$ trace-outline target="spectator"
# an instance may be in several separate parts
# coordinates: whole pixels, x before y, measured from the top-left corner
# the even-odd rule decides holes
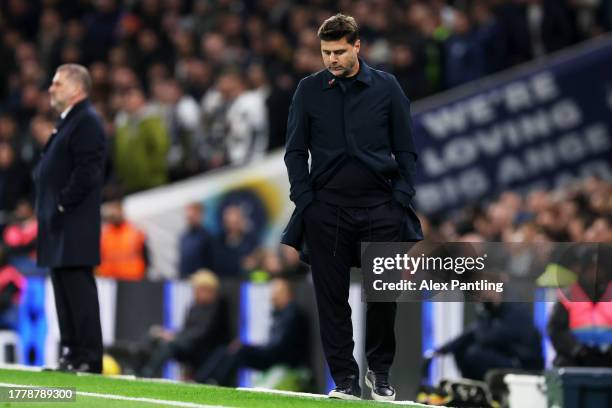
[[[5,143],[0,143],[0,231],[8,221],[10,213],[14,210],[19,199],[28,198],[31,191],[31,179],[28,169],[16,158],[12,147]]]
[[[15,329],[18,322],[18,312],[17,307],[20,301],[21,295],[25,289],[26,281],[24,277],[12,266],[8,264],[7,254],[4,246],[0,245],[0,329]]]
[[[572,265],[567,265],[578,277],[577,281],[559,293],[559,300],[554,306],[548,322],[548,333],[557,355],[553,363],[556,366],[585,366],[612,367],[612,347],[610,347],[612,339],[612,286],[611,275],[608,268],[612,260],[612,255],[609,246],[598,248],[581,246],[577,255],[569,261]]]
[[[157,105],[163,117],[170,139],[171,146],[168,158],[169,175],[171,180],[178,180],[195,174],[201,170],[195,146],[196,133],[198,132],[200,123],[200,110],[195,98],[183,92],[181,85],[175,79],[167,79],[153,85],[153,92]]]
[[[116,123],[117,127],[114,143],[114,162],[116,173],[128,192],[133,192],[162,185],[168,181],[167,159],[166,158],[169,146],[169,138],[162,119],[152,108],[148,106],[143,91],[136,87],[130,87],[122,97],[124,110],[118,115]]]
[[[185,211],[185,215],[187,227],[180,237],[179,246],[179,277],[182,279],[188,278],[197,270],[204,268],[211,268],[214,264],[214,258],[213,237],[207,229],[203,226],[204,210],[204,206],[198,202],[194,202],[187,205]]]
[[[214,253],[214,260],[215,270],[221,278],[232,277],[240,277],[244,275],[243,261],[255,250],[258,244],[257,239],[249,229],[248,221],[242,208],[237,205],[230,205],[223,209],[222,218],[222,232],[215,238]]]
[[[34,262],[36,260],[35,256],[36,244],[38,229],[38,223],[31,204],[28,200],[23,199],[18,202],[14,213],[12,222],[6,227],[3,233],[3,240],[7,247],[7,249],[11,256],[30,256]]]
[[[41,114],[39,114],[32,119],[29,128],[29,134],[27,140],[24,141],[24,146],[22,149],[22,157],[24,161],[30,169],[34,169],[46,144],[53,132],[54,126],[53,121],[46,116]]]
[[[208,92],[204,97],[202,104],[204,119],[204,142],[207,147],[205,153],[210,167],[216,167],[222,164],[240,165],[262,156],[266,150],[268,143],[268,132],[267,115],[264,97],[261,93],[247,90],[244,80],[237,72],[227,71],[219,77],[216,87]]]
[[[473,29],[468,16],[464,12],[456,11],[454,17],[453,32],[444,45],[445,73],[445,82],[447,86],[454,87],[482,77],[485,71],[485,65],[484,54],[480,43],[476,33]]]
[[[287,124],[285,120],[277,120],[277,118],[284,118],[288,117],[289,107],[294,89],[295,83],[292,77],[287,72],[271,78],[271,83],[270,92],[266,101],[266,105],[268,113],[269,133],[269,140],[268,149],[271,150],[283,147],[285,142],[286,128]]]
[[[531,48],[533,57],[539,57],[545,54],[552,53],[570,45],[575,41],[576,35],[576,30],[568,16],[567,10],[564,4],[555,0],[528,0],[523,11],[526,24],[531,40]]]
[[[276,279],[272,281],[271,300],[273,306],[272,319],[272,324],[269,331],[269,339],[265,345],[242,344],[239,340],[234,340],[227,348],[217,350],[197,372],[195,378],[198,382],[213,383],[223,385],[230,385],[234,382],[230,379],[238,367],[246,367],[264,371],[275,365],[283,364],[292,367],[299,367],[307,364],[309,357],[308,325],[304,314],[295,302],[292,288],[288,280],[282,279]]]
[[[440,347],[435,351],[436,355],[452,353],[463,377],[482,381],[488,370],[506,368],[532,370],[542,370],[544,365],[541,346],[541,338],[536,328],[524,318],[530,314],[523,304],[503,302],[494,299],[481,303],[475,323],[461,335],[448,343]]]
[[[415,52],[415,48],[406,43],[395,43],[391,53],[391,72],[394,74],[403,90],[411,100],[419,99],[431,93],[428,87],[423,61],[419,61],[419,56]]]
[[[149,257],[144,233],[125,219],[121,200],[115,200],[105,204],[103,212],[105,220],[101,235],[101,263],[97,270],[98,275],[103,277],[134,281],[144,279],[149,265]]]
[[[229,317],[226,302],[219,296],[219,282],[215,274],[208,270],[202,269],[191,276],[190,280],[193,289],[194,301],[187,313],[183,328],[176,333],[158,326],[152,327],[150,332],[153,339],[157,340],[156,344],[149,360],[142,369],[142,376],[151,377],[158,374],[161,367],[167,360],[174,359],[187,365],[192,370],[197,368],[216,349],[227,343],[230,338]]]
[[[19,151],[20,136],[18,132],[17,124],[11,115],[4,113],[6,114],[0,114],[0,143],[6,143],[10,145],[14,150]]]
[[[490,74],[499,71],[507,66],[506,56],[507,52],[506,45],[507,43],[506,34],[497,18],[494,14],[488,2],[484,0],[479,0],[473,3],[471,11],[476,25],[475,29],[477,40],[481,47],[484,54],[484,74]]]
[[[86,29],[85,36],[84,49],[88,52],[87,61],[94,61],[105,60],[110,49],[115,43],[118,23],[121,12],[118,8],[115,0],[98,0],[93,3],[94,9],[86,15],[84,20]]]

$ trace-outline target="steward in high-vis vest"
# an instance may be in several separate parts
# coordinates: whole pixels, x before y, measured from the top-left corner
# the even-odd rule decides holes
[[[99,276],[107,277],[122,280],[140,280],[145,277],[148,264],[148,259],[146,243],[146,238],[143,232],[130,223],[125,220],[123,213],[121,202],[116,201],[105,204],[105,216],[106,222],[102,228],[101,245],[101,263],[97,271]]]
[[[557,355],[554,361],[554,366],[587,366],[612,367],[612,283],[609,278],[609,274],[604,268],[593,268],[592,270],[586,269],[577,272],[578,281],[559,293],[559,301],[555,304],[548,323],[548,332]]]

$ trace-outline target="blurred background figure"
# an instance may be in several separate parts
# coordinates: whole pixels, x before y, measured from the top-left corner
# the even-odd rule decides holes
[[[214,260],[215,270],[221,278],[234,277],[240,277],[244,275],[243,261],[257,248],[258,244],[257,238],[252,231],[244,211],[239,205],[229,205],[223,209],[222,216],[222,229],[219,235],[215,237],[214,256]]]
[[[0,244],[0,329],[7,329],[12,330],[16,329],[19,317],[18,308],[22,294],[25,291],[26,281],[16,268],[8,264],[8,258],[6,248]]]
[[[152,91],[156,106],[164,119],[170,141],[170,148],[168,156],[168,165],[169,177],[171,181],[182,179],[203,171],[197,155],[196,138],[200,130],[199,116],[199,106],[195,98],[185,93],[180,83],[173,79],[164,79],[153,84]]]
[[[120,199],[104,203],[103,211],[104,219],[101,235],[101,262],[96,271],[99,276],[121,280],[135,281],[144,279],[150,263],[145,234],[134,225],[125,219],[122,202]]]
[[[2,237],[7,249],[11,256],[30,256],[35,261],[35,255],[38,225],[31,203],[25,199],[21,199],[17,204],[16,208],[11,217],[11,221],[5,229]]]
[[[261,371],[266,370],[276,365],[285,365],[291,367],[307,366],[309,359],[309,343],[308,326],[306,317],[294,300],[293,290],[289,281],[285,279],[277,278],[272,281],[271,292],[271,302],[273,307],[272,322],[267,343],[262,345],[243,344],[237,338],[228,347],[218,350],[198,369],[195,379],[200,382],[230,386],[234,383],[234,376],[237,368],[242,367],[252,368]]]
[[[118,177],[128,193],[162,185],[168,181],[167,155],[170,142],[167,131],[162,118],[152,107],[148,106],[143,90],[137,87],[131,87],[122,94],[122,110],[117,117],[116,124],[116,133],[114,141],[114,155],[113,159]]]
[[[19,199],[28,198],[31,191],[31,177],[28,168],[15,155],[13,148],[7,143],[0,143],[0,232],[9,220],[9,216],[15,208]]]
[[[157,326],[150,328],[150,335],[153,342],[153,347],[150,356],[141,371],[141,375],[145,377],[161,376],[160,369],[167,360],[173,359],[183,364],[186,370],[186,377],[191,378],[193,372],[211,356],[216,349],[227,344],[231,338],[228,315],[227,305],[219,293],[219,281],[215,274],[209,270],[201,269],[191,276],[190,280],[193,291],[193,302],[188,311],[182,328],[176,332]]]
[[[243,78],[237,71],[227,71],[222,73],[218,79],[215,87],[207,92],[202,100],[203,120],[203,153],[210,169],[226,164],[240,165],[263,156],[268,145],[268,122],[264,96],[261,92],[249,91]]]
[[[484,380],[485,376],[490,370],[497,369],[532,370],[536,371],[544,369],[544,363],[541,345],[541,337],[536,327],[524,317],[529,315],[529,311],[524,304],[504,302],[499,299],[492,299],[479,304],[476,320],[462,335],[441,346],[434,351],[434,355],[453,354],[456,363],[461,373],[462,377],[477,380]]]
[[[197,270],[204,268],[212,268],[214,264],[214,236],[203,226],[204,213],[205,209],[203,204],[198,202],[194,202],[187,205],[185,209],[185,215],[186,227],[179,240],[179,263],[178,267],[179,271],[179,277],[182,279],[187,279]]]
[[[582,247],[580,253],[573,254],[572,262],[568,265],[569,269],[575,273],[576,281],[561,292],[549,318],[547,330],[556,353],[553,365],[561,367],[573,366],[596,367],[612,367],[612,275],[609,270],[612,260],[612,247],[592,245],[590,249]]]

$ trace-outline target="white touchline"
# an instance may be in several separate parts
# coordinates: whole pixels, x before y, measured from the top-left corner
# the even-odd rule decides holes
[[[256,387],[239,387],[235,390],[241,391],[261,393],[265,393],[276,394],[291,396],[312,398],[323,399],[323,398],[327,399],[329,397],[326,395],[309,393],[292,391],[280,390],[271,389]]]
[[[190,408],[225,408],[228,406],[211,405],[207,405],[187,402],[166,400],[157,399],[142,397],[132,397],[110,394],[92,393],[90,392],[76,391],[77,395],[89,397],[117,400],[132,401],[161,405]],[[29,385],[5,383],[0,383],[0,387],[11,387],[34,388],[53,388],[53,386],[41,385]]]
[[[256,387],[252,388],[242,387],[238,387],[237,390],[240,391],[252,392],[277,394],[291,396],[312,398],[319,399],[328,399],[328,396],[323,394],[317,394],[291,391],[268,389]],[[412,407],[421,407],[432,408],[432,406],[418,403],[411,401],[388,401],[385,403],[391,403],[397,405],[409,405]],[[444,406],[439,408],[445,408]]]

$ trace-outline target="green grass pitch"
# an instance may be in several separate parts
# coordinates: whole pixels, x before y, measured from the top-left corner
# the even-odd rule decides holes
[[[182,383],[149,381],[136,379],[132,380],[94,375],[80,375],[52,372],[41,372],[6,369],[0,369],[0,387],[7,387],[6,384],[51,387],[75,387],[77,392],[76,402],[0,402],[0,407],[29,408],[48,408],[72,407],[76,408],[147,407],[164,407],[173,406],[190,408],[207,408],[212,406],[231,407],[265,408],[288,407],[295,408],[318,407],[388,407],[393,405],[368,401],[343,401],[297,395],[288,395],[260,392],[254,392],[231,388]],[[146,401],[115,399],[115,397],[146,398]],[[400,406],[412,408],[425,406],[418,404],[404,404]],[[77,393],[94,393],[98,396],[81,395]]]

